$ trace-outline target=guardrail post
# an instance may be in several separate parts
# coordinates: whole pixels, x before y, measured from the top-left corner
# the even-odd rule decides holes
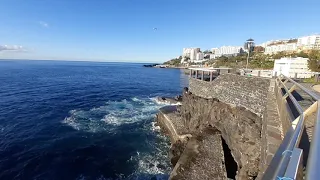
[[[297,79],[298,75],[296,72],[294,78]]]
[[[198,79],[198,70],[196,70],[195,73],[195,79]]]
[[[191,78],[193,74],[192,73],[192,69],[190,69],[189,74],[190,72],[189,77]]]
[[[204,78],[204,71],[202,69],[201,73],[202,71],[201,75],[201,79],[203,82]]]
[[[210,83],[213,79],[213,72],[211,70],[210,75]]]
[[[258,77],[260,77],[261,71],[259,69],[258,73]]]

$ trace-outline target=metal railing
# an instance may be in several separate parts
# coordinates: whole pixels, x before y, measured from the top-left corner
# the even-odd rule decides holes
[[[276,78],[275,87],[274,91],[276,96],[280,119],[283,125],[283,130],[285,135],[283,140],[264,174],[262,179],[267,180],[273,179],[288,180],[303,179],[303,174],[302,169],[303,153],[309,153],[308,159],[306,179],[309,180],[313,180],[320,179],[320,124],[320,112],[319,99],[318,95],[314,93],[295,81],[285,76],[281,75]],[[306,117],[317,111],[317,113],[311,144],[310,152],[303,152],[303,150],[299,148],[301,137],[304,130]],[[295,89],[300,89],[311,97],[315,102],[304,111],[292,93]],[[299,116],[295,120],[292,114],[294,110],[289,105],[290,102],[294,107]],[[286,82],[291,82],[293,85],[289,90],[286,86]]]

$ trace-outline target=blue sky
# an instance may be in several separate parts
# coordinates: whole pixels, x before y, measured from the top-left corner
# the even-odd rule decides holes
[[[72,60],[115,61],[148,62],[162,62],[180,55],[183,47],[198,47],[205,49],[225,45],[242,45],[247,38],[254,38],[257,44],[274,39],[291,38],[320,32],[319,0],[270,0],[266,1],[252,0],[243,1],[235,0],[0,0],[0,59],[49,59]],[[158,30],[152,30],[155,26]]]

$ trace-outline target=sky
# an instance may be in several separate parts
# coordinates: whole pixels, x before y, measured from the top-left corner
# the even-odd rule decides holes
[[[248,0],[244,1],[234,0],[0,0],[0,59],[68,60],[145,62],[163,62],[181,55],[183,47],[199,47],[204,50],[225,45],[233,45],[242,46],[246,39],[253,38],[257,44],[270,40],[290,38],[313,34],[320,33],[320,17],[319,10],[320,0]]]

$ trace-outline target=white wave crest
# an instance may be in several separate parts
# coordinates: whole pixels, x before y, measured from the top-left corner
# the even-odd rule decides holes
[[[161,128],[159,127],[161,126],[157,126],[156,123],[157,122],[152,122],[151,130],[154,131],[158,131],[159,132]]]
[[[69,111],[69,116],[65,118],[62,122],[68,125],[77,130],[81,130],[91,132],[97,132],[101,131],[110,130],[110,126],[119,126],[123,124],[127,124],[145,120],[150,119],[156,114],[159,108],[163,106],[163,105],[157,103],[151,99],[147,98],[139,98],[135,97],[129,100],[115,101],[109,101],[104,105],[99,107],[95,107],[87,111],[83,110],[73,110]]]
[[[150,98],[150,99],[160,105],[181,105],[181,102],[171,103],[173,102],[165,101],[161,101],[157,98],[159,97],[152,97],[154,98]]]

